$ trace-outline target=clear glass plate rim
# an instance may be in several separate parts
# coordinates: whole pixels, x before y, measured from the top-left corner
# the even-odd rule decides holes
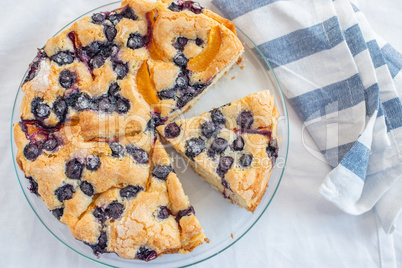
[[[249,36],[236,26],[236,30],[242,33],[254,46],[260,57],[269,67],[274,77],[276,83],[278,87],[281,98],[282,103],[284,110],[284,115],[286,119],[286,126],[288,139],[286,141],[286,150],[283,165],[282,171],[278,182],[271,198],[256,220],[253,223],[246,231],[227,246],[215,253],[203,259],[198,261],[182,267],[188,267],[205,261],[212,258],[217,255],[221,253],[232,246],[251,230],[254,226],[260,219],[267,209],[275,196],[283,177],[284,172],[286,168],[287,159],[289,146],[289,121],[287,107],[281,86],[275,73],[272,68],[271,64],[260,49]],[[26,194],[19,178],[18,172],[15,159],[15,153],[13,147],[13,120],[14,116],[15,108],[20,90],[28,71],[28,68],[22,79],[20,84],[14,101],[12,115],[11,113],[10,133],[10,137],[11,153],[13,162],[14,170],[17,176],[18,182],[25,197],[29,205],[39,220],[54,237],[63,244],[72,250],[80,255],[97,263],[111,267],[115,267],[114,266],[97,260],[89,257],[81,253],[62,241],[57,235],[50,230],[46,224],[45,224],[32,206]],[[67,24],[54,34],[55,37],[58,34],[63,30],[69,25],[75,21],[98,9],[116,4],[122,1],[116,1],[97,7],[87,12],[76,18]]]

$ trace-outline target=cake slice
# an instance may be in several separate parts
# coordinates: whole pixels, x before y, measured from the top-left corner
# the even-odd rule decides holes
[[[138,259],[148,261],[152,260],[159,256],[170,253],[187,253],[207,240],[195,215],[194,209],[190,204],[172,167],[172,160],[165,151],[161,143],[157,139],[152,156],[152,170],[147,185],[131,185],[124,187],[116,187],[101,194],[81,218],[72,232],[75,238],[83,241],[91,246],[95,254],[107,252],[116,252],[121,258]]]
[[[170,124],[158,126],[157,129],[167,143],[172,145],[174,149],[186,159],[197,173],[232,202],[252,212],[256,209],[262,198],[268,185],[268,181],[278,155],[277,126],[279,115],[278,111],[274,104],[274,97],[267,91],[262,91],[189,119],[178,120]]]

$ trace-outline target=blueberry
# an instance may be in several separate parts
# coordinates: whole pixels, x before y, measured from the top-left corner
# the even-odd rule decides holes
[[[232,157],[228,156],[225,156],[220,158],[218,166],[216,171],[217,173],[220,177],[224,177],[224,176],[231,167],[233,164],[234,160]]]
[[[74,60],[74,58],[71,52],[69,51],[59,51],[58,53],[53,55],[50,59],[57,63],[60,66],[72,63]]]
[[[188,86],[189,80],[188,76],[184,73],[180,73],[176,79],[175,81],[176,85],[180,88],[186,88]]]
[[[65,172],[67,177],[71,179],[74,179],[79,180],[81,177],[84,166],[84,164],[80,162],[76,157],[75,159],[73,159],[68,162],[67,161]]]
[[[108,19],[111,23],[112,22],[113,25],[117,25],[119,22],[123,17],[121,14],[117,13],[112,13],[114,14],[110,14],[108,17]]]
[[[58,98],[53,104],[53,111],[57,117],[61,120],[63,120],[65,117],[67,113],[68,109],[67,104],[65,100],[61,98]]]
[[[236,122],[240,127],[241,129],[245,130],[250,128],[254,121],[253,114],[250,112],[252,111],[244,111],[240,113],[236,121]]]
[[[115,82],[111,84],[110,85],[108,89],[108,95],[112,96],[116,94],[121,90],[118,84],[118,83]]]
[[[109,218],[113,219],[114,220],[119,219],[122,214],[124,210],[124,205],[120,203],[116,202],[118,201],[114,201],[108,205],[105,209],[105,215]]]
[[[186,148],[185,155],[191,159],[192,159],[202,153],[205,149],[205,143],[202,139],[198,138],[193,138],[187,141],[185,146]]]
[[[179,5],[173,2],[172,1],[171,5],[169,5],[168,9],[172,10],[170,11],[178,12],[182,10],[182,6]]]
[[[91,171],[95,171],[96,170],[100,167],[101,163],[100,158],[98,156],[94,155],[88,155],[86,159],[86,168]]]
[[[94,14],[93,14],[91,18],[92,18],[92,23],[97,24],[102,24],[102,22],[106,19],[106,15],[103,13],[96,13]]]
[[[176,55],[173,59],[174,62],[177,66],[182,67],[186,67],[188,60],[184,55],[185,54],[180,53]]]
[[[77,101],[78,99],[81,95],[82,94],[78,92],[74,92],[65,97],[64,102],[65,100],[66,105],[71,107],[76,108]]]
[[[202,39],[197,37],[195,41],[195,42],[197,46],[201,46],[204,42]]]
[[[127,74],[129,70],[128,65],[127,63],[119,62],[114,62],[113,65],[113,69],[114,71],[117,75],[117,79],[123,79]]]
[[[94,57],[90,60],[90,62],[89,63],[92,69],[96,69],[102,67],[105,62],[105,58],[103,56],[99,55],[98,55]]]
[[[169,216],[169,212],[167,207],[165,206],[160,206],[158,209],[157,218],[161,220],[167,219]]]
[[[133,20],[137,20],[138,18],[134,11],[133,10],[130,6],[126,7],[120,14],[122,17],[127,18]]]
[[[50,108],[47,104],[43,103],[42,104],[43,99],[38,97],[35,97],[31,103],[31,111],[34,115],[34,116],[38,118],[43,119],[49,116],[50,114]]]
[[[157,178],[162,180],[166,180],[168,176],[168,174],[172,171],[172,167],[164,165],[155,165],[152,170],[152,175]]]
[[[38,196],[40,196],[40,194],[38,192],[38,183],[31,177],[27,177],[27,179],[28,179],[30,183],[30,187],[29,188],[30,192]]]
[[[224,152],[228,146],[228,143],[226,139],[219,137],[215,139],[214,139],[208,151],[208,155],[211,156],[215,155],[216,154],[220,154]]]
[[[156,251],[149,248],[145,246],[141,246],[138,250],[136,254],[135,258],[140,260],[147,261],[147,262],[157,258],[157,254]]]
[[[178,50],[183,51],[185,46],[187,45],[188,39],[184,37],[178,37],[175,42],[173,46]]]
[[[184,94],[186,95],[183,95],[177,99],[176,106],[180,109],[184,107],[192,98],[192,96],[190,95]]]
[[[158,126],[163,125],[164,121],[165,123],[165,118],[162,118],[159,113],[153,113],[151,118],[147,123],[147,128],[145,129],[155,131],[155,128]]]
[[[117,99],[116,104],[116,112],[120,114],[124,114],[128,112],[130,108],[130,103],[128,99],[121,97]]]
[[[169,139],[171,138],[175,138],[179,136],[181,131],[180,127],[174,122],[169,124],[165,127],[165,138]]]
[[[59,75],[59,82],[62,87],[66,89],[72,88],[71,87],[76,81],[76,76],[74,73],[67,69],[66,69],[62,71],[61,71]]]
[[[221,111],[217,109],[215,109],[210,112],[211,114],[211,118],[214,124],[218,126],[219,125],[223,125],[227,122],[226,121]]]
[[[37,75],[38,71],[39,63],[39,59],[38,61],[34,61],[34,62],[30,64],[29,68],[30,68],[27,76],[24,82],[24,83],[32,80]]]
[[[109,42],[112,42],[115,37],[117,33],[117,31],[115,27],[113,26],[104,25],[104,33],[106,37]]]
[[[56,219],[61,220],[59,219],[63,216],[64,212],[64,208],[62,207],[63,208],[58,208],[51,211],[54,217],[56,217]]]
[[[214,124],[210,121],[205,121],[207,122],[202,123],[201,127],[201,131],[202,135],[209,139],[210,138],[211,138],[216,131],[217,130]]]
[[[102,208],[98,207],[96,207],[93,212],[93,216],[101,223],[104,223],[106,221],[106,217],[105,212]]]
[[[131,155],[135,161],[136,162],[139,164],[145,164],[149,161],[148,160],[149,157],[147,152],[140,148],[130,144],[131,145],[126,146],[126,149],[127,153]]]
[[[243,154],[239,160],[240,165],[243,167],[249,167],[251,164],[253,160],[253,156],[252,155],[247,153],[248,154]]]
[[[131,33],[133,34],[130,34],[128,39],[127,42],[127,47],[131,48],[132,49],[138,49],[144,47],[146,45],[144,41],[142,36],[140,34],[136,33]]]
[[[90,97],[86,94],[80,94],[80,95],[77,99],[76,103],[75,104],[75,108],[79,111],[81,111],[89,109],[91,107],[91,103],[92,101]]]
[[[114,106],[111,101],[108,97],[109,96],[104,96],[97,100],[98,105],[98,109],[103,112],[108,113],[110,113],[114,111]]]
[[[232,149],[235,151],[239,151],[243,150],[244,146],[245,142],[244,144],[244,139],[240,136],[239,136],[233,141],[232,145]]]
[[[186,216],[193,215],[191,214],[195,215],[195,211],[193,207],[191,206],[189,206],[189,207],[178,212],[178,214],[176,218],[177,221],[180,221],[181,218]]]
[[[112,152],[112,156],[115,157],[119,157],[124,155],[124,146],[117,142],[113,142],[109,143],[109,146]]]
[[[278,146],[277,141],[278,140],[274,139],[272,140],[271,140],[266,149],[266,152],[269,158],[270,157],[272,159],[273,165],[274,165],[278,156],[278,152],[279,150]]]
[[[58,144],[58,142],[56,138],[52,135],[48,137],[43,144],[42,148],[48,151],[53,151],[57,148]]]
[[[66,184],[66,185],[60,187],[55,190],[55,194],[60,202],[71,199],[73,196],[73,195],[75,192],[74,186],[70,184]]]
[[[107,244],[107,235],[105,231],[102,231],[98,239],[98,243],[94,245],[90,245],[95,255],[100,255],[98,254],[104,253],[106,252]]]
[[[85,51],[87,56],[91,58],[95,57],[96,55],[100,53],[101,49],[101,43],[96,41],[91,43],[85,47],[84,48]]]
[[[94,189],[92,185],[88,182],[86,181],[82,181],[80,185],[80,188],[82,192],[88,196],[92,196],[94,193]]]
[[[139,192],[144,190],[143,188],[139,186],[134,186],[130,185],[125,187],[120,190],[120,195],[123,199],[124,198],[130,199],[136,197]]]
[[[40,148],[36,145],[32,143],[28,143],[24,148],[23,152],[26,159],[32,161],[36,160],[39,155],[41,154],[41,152]]]
[[[158,97],[161,99],[173,99],[176,95],[176,90],[177,92],[176,88],[173,88],[169,89],[165,89],[158,92]]]

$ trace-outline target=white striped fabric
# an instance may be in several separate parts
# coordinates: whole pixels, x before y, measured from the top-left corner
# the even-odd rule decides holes
[[[360,214],[374,208],[382,222],[383,229],[390,234],[393,230],[395,220],[402,210],[402,108],[400,96],[402,92],[402,55],[373,32],[364,16],[355,5],[346,0],[299,1],[263,0],[213,0],[212,3],[228,18],[253,39],[266,56],[277,76],[288,101],[296,111],[327,161],[333,169],[324,180],[320,190],[322,195],[347,213]]]

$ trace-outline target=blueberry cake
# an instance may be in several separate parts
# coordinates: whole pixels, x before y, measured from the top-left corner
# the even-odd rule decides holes
[[[279,115],[278,111],[274,104],[274,97],[267,90],[250,95],[241,99],[192,118],[179,120],[166,125],[157,126],[158,132],[162,135],[165,141],[172,145],[175,150],[183,156],[200,176],[223,194],[230,201],[250,211],[254,212],[261,200],[268,185],[268,181],[274,166],[278,153],[277,126]]]
[[[172,167],[170,159],[161,145],[155,130],[156,126],[173,121],[180,114],[189,108],[238,60],[244,49],[237,37],[234,25],[229,21],[191,1],[170,1],[124,0],[120,9],[109,12],[102,12],[80,19],[58,35],[48,40],[31,64],[21,89],[24,93],[20,113],[21,121],[14,126],[14,137],[18,149],[17,162],[29,181],[31,192],[41,198],[54,216],[69,227],[73,236],[91,246],[95,254],[114,252],[124,258],[134,258],[148,261],[166,253],[187,253],[207,240],[191,206]]]
[[[24,93],[21,111],[21,119],[25,121],[36,121],[45,127],[59,127],[67,121],[74,121],[81,126],[81,136],[87,140],[102,138],[108,139],[128,135],[133,135],[142,131],[153,113],[159,114],[164,119],[170,121],[189,108],[238,60],[243,51],[243,46],[237,37],[233,24],[227,20],[191,1],[168,1],[124,0],[120,9],[110,12],[103,12],[81,19],[56,36],[48,40],[31,65],[22,89]]]

